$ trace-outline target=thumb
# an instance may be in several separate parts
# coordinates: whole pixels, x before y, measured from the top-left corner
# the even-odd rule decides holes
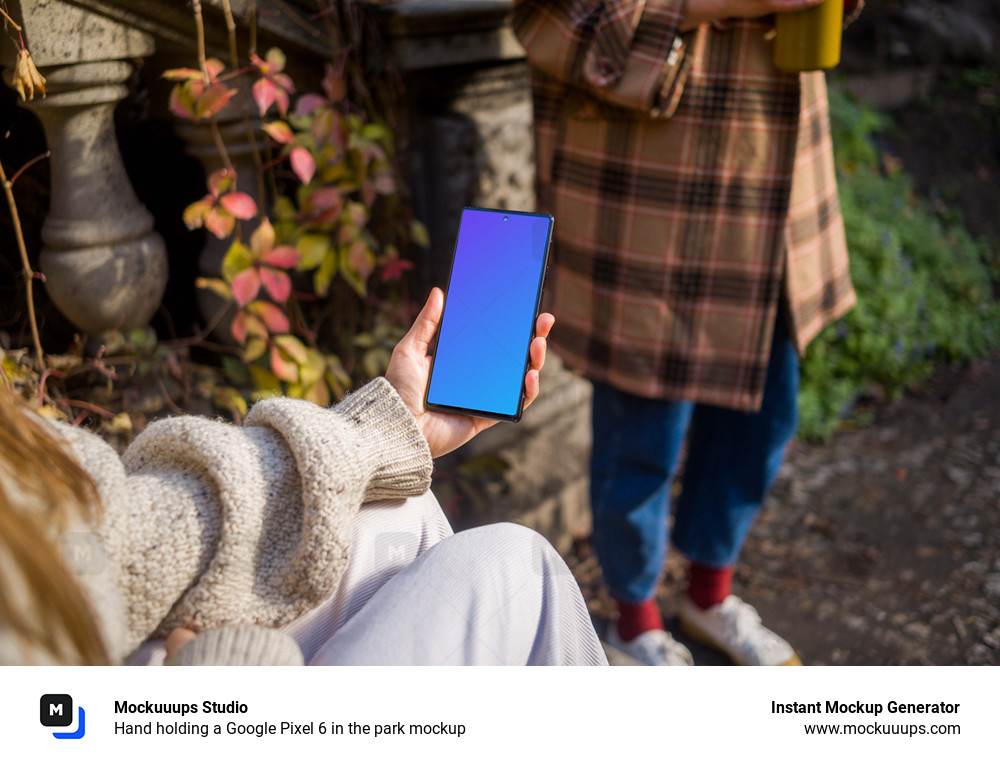
[[[431,291],[425,304],[416,318],[412,326],[403,339],[401,345],[413,346],[417,351],[425,354],[438,329],[443,311],[443,302],[444,296],[440,288],[435,287]]]

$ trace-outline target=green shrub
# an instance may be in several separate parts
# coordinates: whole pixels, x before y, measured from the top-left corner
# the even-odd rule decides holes
[[[888,127],[888,120],[869,108],[858,105],[836,89],[830,89],[831,116],[841,200],[858,305],[842,319],[824,330],[808,349],[803,361],[800,400],[800,437],[813,440],[827,439],[860,401],[895,397],[927,376],[937,363],[964,362],[987,355],[1000,341],[1000,304],[993,288],[1000,274],[1000,262],[987,243],[973,239],[952,212],[943,217],[914,194],[911,178],[900,169],[882,172],[872,134]]]

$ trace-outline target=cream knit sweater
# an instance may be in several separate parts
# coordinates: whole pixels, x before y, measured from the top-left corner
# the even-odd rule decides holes
[[[148,638],[163,638],[174,627],[185,626],[206,632],[188,645],[180,662],[282,662],[281,633],[251,629],[205,630],[238,625],[277,627],[286,624],[333,593],[350,557],[350,522],[364,503],[419,495],[429,488],[432,464],[429,448],[411,414],[386,379],[378,378],[328,410],[300,400],[273,398],[256,403],[241,426],[195,417],[174,417],[151,424],[121,457],[100,438],[76,428],[58,426],[73,453],[96,482],[103,504],[103,518],[95,533],[107,561],[100,571],[78,574],[93,601],[114,657],[121,659]],[[6,641],[0,624],[0,646]]]

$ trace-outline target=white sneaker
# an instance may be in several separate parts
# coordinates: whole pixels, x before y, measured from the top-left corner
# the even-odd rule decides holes
[[[757,611],[732,593],[723,602],[708,609],[700,609],[686,594],[682,600],[679,611],[679,620],[684,631],[697,640],[715,648],[729,656],[735,664],[753,666],[781,666],[802,665],[800,659],[788,642],[764,626]]]
[[[607,631],[606,642],[615,649],[631,657],[643,665],[654,666],[690,666],[694,664],[693,658],[689,650],[682,644],[674,639],[671,634],[663,630],[650,630],[642,633],[631,641],[623,641],[618,633],[616,624],[612,620]]]

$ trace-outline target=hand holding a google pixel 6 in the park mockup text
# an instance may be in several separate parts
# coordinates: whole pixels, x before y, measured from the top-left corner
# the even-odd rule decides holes
[[[552,225],[551,216],[469,208],[464,211],[450,277],[447,298],[440,289],[434,288],[409,332],[396,346],[386,374],[417,421],[435,457],[448,453],[500,420],[515,421],[539,393],[539,373],[545,362],[547,337],[555,321],[553,315],[539,311]]]

